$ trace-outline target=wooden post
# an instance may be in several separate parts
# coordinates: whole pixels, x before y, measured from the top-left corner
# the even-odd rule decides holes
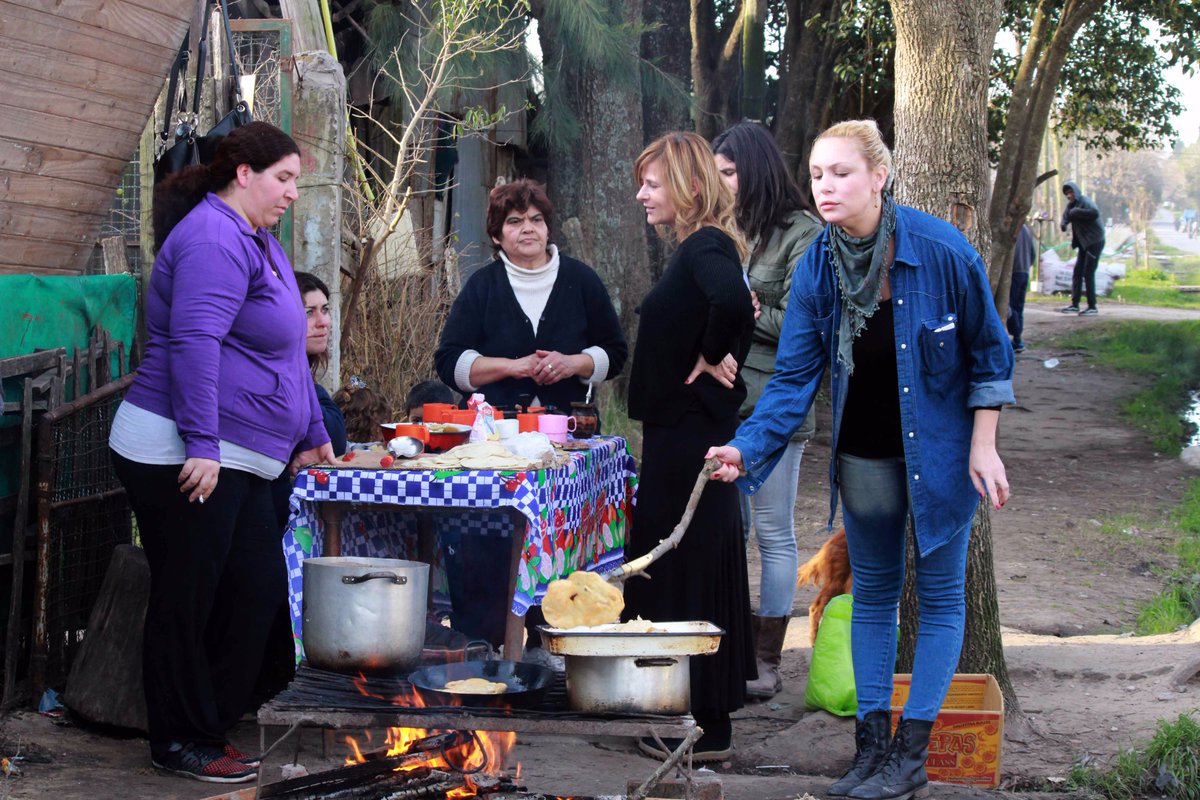
[[[10,708],[16,701],[16,668],[19,658],[25,559],[25,544],[28,512],[31,469],[33,385],[33,378],[26,377],[23,382],[20,463],[20,477],[16,508],[12,529],[12,568],[11,591],[5,645],[3,692],[0,702],[0,711]]]

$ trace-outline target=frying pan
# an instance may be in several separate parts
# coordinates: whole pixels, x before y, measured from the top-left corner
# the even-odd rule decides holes
[[[487,707],[509,707],[528,708],[538,706],[554,680],[554,672],[547,667],[533,663],[499,660],[462,662],[436,665],[422,668],[410,674],[409,680],[417,694],[428,704],[440,706]],[[506,683],[508,689],[505,693],[490,695],[465,694],[443,691],[447,681],[480,678],[490,681]]]

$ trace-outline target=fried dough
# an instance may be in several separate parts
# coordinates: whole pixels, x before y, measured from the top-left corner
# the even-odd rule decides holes
[[[551,581],[541,607],[548,623],[555,628],[572,628],[582,626],[592,626],[617,622],[624,607],[622,592],[595,572],[581,570],[570,574],[566,579]]]

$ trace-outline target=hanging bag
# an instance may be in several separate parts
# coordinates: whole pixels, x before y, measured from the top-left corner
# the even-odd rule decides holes
[[[205,0],[201,34],[198,41],[196,76],[190,116],[186,112],[186,91],[179,101],[178,115],[179,121],[174,131],[175,141],[161,152],[154,165],[156,184],[168,175],[187,166],[211,163],[221,140],[235,129],[253,120],[249,105],[242,96],[240,73],[235,55],[231,28],[226,0],[219,0],[231,71],[235,88],[236,102],[233,108],[203,136],[196,136],[196,130],[208,51],[208,26],[214,0]],[[180,80],[186,75],[189,59],[188,38],[185,37],[170,76],[166,106],[167,112],[160,138],[164,146],[171,134],[170,123]]]

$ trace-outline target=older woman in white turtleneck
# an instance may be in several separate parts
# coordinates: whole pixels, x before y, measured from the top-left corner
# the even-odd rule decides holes
[[[588,386],[618,375],[627,356],[627,344],[607,291],[593,268],[562,254],[548,241],[553,209],[542,186],[524,178],[497,187],[490,194],[486,228],[499,258],[475,273],[461,291],[448,316],[435,357],[437,371],[443,382],[465,395],[481,391],[490,403],[502,407],[544,405],[569,411],[570,403],[584,400]]]

